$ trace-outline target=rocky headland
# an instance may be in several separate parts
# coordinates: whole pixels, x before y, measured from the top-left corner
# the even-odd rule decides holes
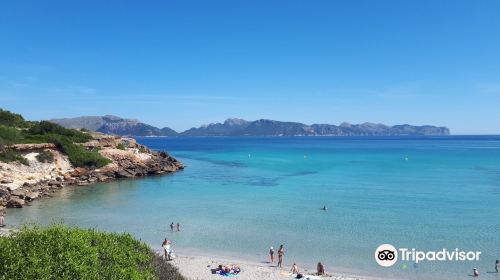
[[[183,164],[165,152],[155,152],[143,145],[137,143],[135,139],[98,133],[90,133],[93,139],[81,144],[86,150],[96,151],[111,162],[100,168],[84,167],[74,167],[66,155],[53,143],[29,144],[15,144],[5,147],[25,157],[28,164],[23,164],[17,161],[7,162],[0,161],[0,212],[7,208],[24,206],[33,200],[43,197],[49,197],[54,192],[68,186],[83,186],[98,182],[104,182],[121,178],[131,178],[162,174],[175,172],[184,168]],[[40,161],[39,154],[52,155],[50,161]]]

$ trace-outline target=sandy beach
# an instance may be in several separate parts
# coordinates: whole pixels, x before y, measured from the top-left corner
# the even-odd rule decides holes
[[[219,264],[236,264],[240,266],[241,272],[231,279],[249,280],[262,279],[276,280],[295,279],[290,272],[290,267],[277,268],[275,265],[265,262],[260,263],[243,260],[229,260],[224,258],[201,256],[179,256],[170,262],[177,267],[182,275],[191,280],[201,280],[222,279],[229,278],[212,273],[211,269],[217,268]],[[302,279],[319,279],[342,280],[380,280],[380,278],[362,277],[329,271],[327,269],[328,276],[321,277],[313,276],[316,270],[304,268],[299,271],[309,276]]]

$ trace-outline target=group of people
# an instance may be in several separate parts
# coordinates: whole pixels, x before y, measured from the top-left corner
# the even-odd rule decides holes
[[[282,267],[284,252],[284,245],[280,245],[279,249],[278,250],[278,262],[277,267]],[[318,262],[317,267],[317,271],[316,275],[321,276],[326,276],[325,267],[322,263],[323,262]],[[292,274],[296,274],[298,279],[303,278],[303,274],[301,274],[298,267],[296,263],[294,263],[292,267],[291,272]],[[271,246],[269,251],[270,259],[271,263],[274,263],[274,254],[275,252],[273,247]]]
[[[499,273],[500,267],[500,260],[496,260],[495,265],[495,272],[498,273]],[[473,276],[475,277],[479,277],[480,275],[479,270],[478,272],[477,268],[473,268]]]
[[[173,232],[175,227],[177,231],[180,231],[180,223],[178,223],[175,225],[173,221],[170,225],[171,232],[172,230]]]
[[[279,249],[278,250],[278,262],[277,267],[282,267],[282,263],[284,254],[284,245],[280,245]],[[274,249],[271,245],[269,253],[270,255],[271,263],[274,263]]]
[[[223,266],[224,265],[219,265],[217,269],[216,268],[215,273],[224,276],[228,276],[237,274],[241,271],[239,266],[235,264],[230,264]]]

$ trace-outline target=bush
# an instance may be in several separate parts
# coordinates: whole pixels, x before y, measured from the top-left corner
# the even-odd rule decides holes
[[[160,263],[151,250],[146,244],[135,239],[129,234],[106,233],[90,229],[71,228],[63,225],[53,225],[48,228],[40,228],[35,226],[25,227],[18,232],[9,237],[0,237],[0,279],[161,279],[180,280],[184,279],[173,266],[163,261]]]
[[[57,135],[64,136],[68,137],[71,141],[80,143],[88,141],[92,139],[90,135],[74,129],[68,129],[61,126],[57,124],[46,121],[41,121],[33,124],[31,128],[28,130],[29,134],[36,135]]]
[[[12,127],[8,127],[3,125],[0,125],[0,144],[7,145],[21,142],[23,141],[23,137],[18,129]]]
[[[116,147],[116,148],[121,150],[125,150],[125,146],[121,143],[119,143]]]
[[[52,163],[54,161],[54,157],[52,153],[48,151],[43,151],[37,155],[36,158],[39,162],[44,163]]]
[[[6,110],[0,109],[0,125],[2,125],[14,127],[27,127],[29,126],[29,122],[25,121],[24,119],[21,115],[17,114],[11,112]]]
[[[102,156],[96,151],[89,151],[85,150],[82,146],[73,143],[66,138],[62,137],[52,137],[48,142],[54,143],[61,151],[67,155],[71,163],[76,167],[90,167],[99,168],[105,166],[112,161]]]
[[[8,149],[1,152],[0,153],[0,161],[8,163],[10,162],[17,161],[25,165],[29,165],[29,164],[28,160],[16,152]]]

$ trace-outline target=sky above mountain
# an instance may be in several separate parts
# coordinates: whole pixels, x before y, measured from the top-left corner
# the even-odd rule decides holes
[[[376,122],[392,125],[404,123],[448,126],[454,134],[500,134],[500,18],[500,1],[475,1],[452,0],[378,1],[233,1],[92,1],[1,1],[0,8],[0,107],[20,113],[30,119],[40,119],[111,114],[136,119],[160,127],[167,126],[181,131],[200,124],[221,121],[231,116],[252,120],[263,118],[309,123]]]

